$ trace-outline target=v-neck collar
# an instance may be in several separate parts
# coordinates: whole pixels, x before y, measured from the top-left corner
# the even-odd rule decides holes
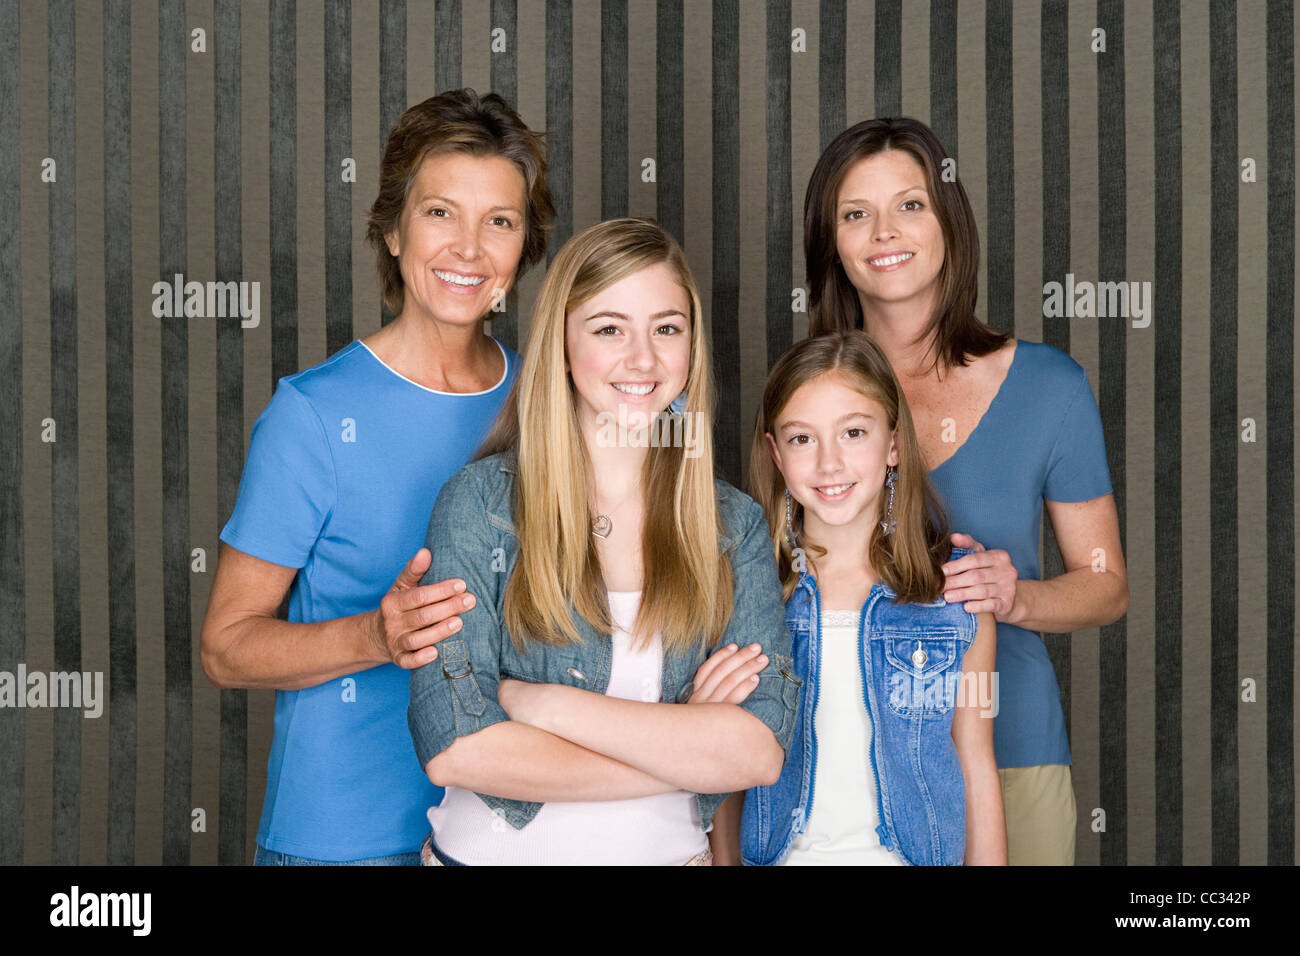
[[[1017,339],[1011,363],[992,401],[966,439],[944,462],[928,472],[929,476],[933,477],[957,458],[974,441],[980,430],[995,412],[1007,391],[1021,357],[1022,340]]]

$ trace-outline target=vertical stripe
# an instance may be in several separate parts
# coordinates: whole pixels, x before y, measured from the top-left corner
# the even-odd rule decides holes
[[[189,540],[188,395],[188,320],[183,314],[162,319],[163,550],[165,673],[165,741],[162,840],[164,865],[187,864],[190,856],[189,832],[192,750],[192,663]],[[186,215],[186,68],[188,52],[188,33],[183,0],[159,0],[159,257],[161,278],[169,284],[187,269]]]
[[[1182,675],[1182,482],[1181,374],[1182,350],[1182,170],[1180,10],[1178,0],[1155,0],[1153,41],[1155,166],[1154,411],[1155,492],[1154,497],[1155,550],[1158,558],[1160,586],[1155,589],[1155,763],[1156,849],[1154,862],[1158,865],[1181,865],[1183,844]]]
[[[606,220],[626,216],[628,203],[628,129],[627,0],[601,0],[601,217]]]
[[[215,0],[213,29],[215,149],[215,192],[223,212],[215,220],[215,266],[217,282],[245,281],[242,262],[241,85],[240,5],[234,0]],[[216,319],[217,359],[217,525],[222,526],[233,512],[243,465],[244,439],[244,337],[239,317]],[[220,692],[220,743],[218,861],[225,866],[245,863],[245,833],[247,826],[247,772],[248,703],[246,691],[225,689]]]
[[[546,17],[546,119],[550,184],[556,211],[556,216],[547,255],[547,264],[573,233],[573,189],[572,166],[573,159],[572,11],[571,0],[547,0]]]
[[[657,217],[658,222],[681,243],[685,243],[684,224],[684,112],[683,8],[681,0],[659,0],[656,12],[657,81],[656,86]]]
[[[1238,544],[1237,539],[1237,309],[1238,203],[1236,25],[1236,6],[1223,0],[1211,0],[1210,17],[1211,207],[1215,212],[1215,237],[1211,245],[1210,282],[1210,405],[1211,541],[1211,726],[1212,822],[1211,853],[1212,865],[1234,865],[1238,862],[1239,822],[1237,715]]]
[[[1013,93],[1012,46],[1013,29],[1010,0],[989,0],[986,9],[986,134],[988,209],[988,224],[985,234],[987,273],[985,296],[988,322],[993,328],[1015,334],[1014,273],[1015,251],[1015,137]]]
[[[956,0],[930,0],[930,126],[946,149],[947,156],[956,159],[958,155],[957,92],[958,63],[957,58],[957,11]]]
[[[896,117],[901,111],[901,11],[900,0],[876,0],[874,45],[875,59],[875,115],[881,117]]]
[[[435,0],[435,92],[440,93],[461,87],[462,65],[461,0]]]
[[[0,443],[0,669],[16,674],[18,664],[24,660],[27,627],[24,564],[23,466],[23,334],[21,288],[20,234],[17,228],[0,229],[0,309],[7,318],[0,325],[0,428],[7,439]],[[6,769],[0,776],[0,866],[23,863],[25,759],[26,724],[22,708],[0,708],[0,765]],[[0,0],[0,20],[13,25],[0,33],[0,165],[9,170],[20,169],[20,128],[19,9],[17,0]],[[20,179],[16,176],[0,177],[0,221],[11,224],[21,223]]]
[[[1266,428],[1267,522],[1267,691],[1268,865],[1295,864],[1294,665],[1295,610],[1294,327],[1295,295],[1295,107],[1294,12],[1291,0],[1270,3],[1267,14],[1267,167],[1268,183]]]
[[[382,0],[380,11],[380,52],[379,63],[380,85],[380,143],[375,165],[376,170],[381,169],[388,138],[406,106],[406,0]],[[396,318],[381,301],[381,327]],[[376,183],[379,176],[375,175],[371,180]]]
[[[819,79],[818,98],[820,126],[820,150],[824,151],[831,141],[849,125],[846,119],[846,23],[847,19],[846,0],[820,0],[818,41],[819,55]]]
[[[766,255],[766,370],[793,342],[791,301],[792,277],[792,225],[790,113],[791,29],[791,10],[785,0],[768,0],[766,44],[766,229],[764,246]]]
[[[113,866],[134,864],[134,843],[137,754],[137,680],[134,500],[134,422],[131,217],[131,10],[128,0],[108,0],[104,20],[104,213],[106,400],[111,413],[107,417],[107,503],[109,599],[109,717],[107,863]]]
[[[57,426],[57,441],[50,444],[51,462],[54,636],[54,668],[61,672],[81,671],[80,556],[78,478],[78,333],[76,283],[76,87],[75,8],[70,0],[52,0],[48,8],[49,42],[49,155],[56,160],[58,175],[49,192],[49,242],[51,415]],[[72,865],[78,863],[81,742],[81,711],[55,706],[53,748],[52,865]]]
[[[1041,16],[1041,49],[1043,198],[1042,211],[1043,283],[1064,281],[1070,266],[1070,205],[1068,47],[1068,8],[1064,0],[1043,0]],[[1057,675],[1068,736],[1071,728],[1071,677],[1070,644],[1067,635],[1044,633],[1043,638]],[[1042,579],[1047,580],[1065,573],[1063,563],[1050,521],[1043,522]],[[1043,342],[1068,353],[1070,336],[1068,318],[1043,318]]]
[[[343,180],[343,161],[352,157],[351,100],[351,50],[352,38],[350,5],[343,0],[327,0],[325,11],[325,74],[324,81],[325,141],[324,145],[325,221],[326,355],[332,355],[352,341],[352,240],[351,193],[357,185]]]
[[[711,306],[713,359],[719,409],[739,408],[740,386],[739,310],[738,305],[740,274],[738,225],[739,221],[739,10],[736,0],[719,0],[713,9],[712,54],[713,175],[712,248],[713,285]],[[741,483],[741,450],[739,416],[722,414],[715,418],[716,466],[720,477],[733,484]]]
[[[270,207],[272,330],[272,389],[282,377],[298,372],[297,199],[296,0],[272,0],[270,12]]]
[[[491,0],[491,31],[504,30],[504,51],[490,51],[490,86],[492,91],[502,96],[512,108],[519,110],[517,91],[518,52],[517,9],[516,0]],[[505,311],[489,313],[492,335],[509,347],[517,350],[519,346],[518,321],[518,287],[512,286],[505,303]]]
[[[1098,74],[1099,278],[1101,282],[1126,282],[1126,223],[1124,13],[1121,0],[1099,0],[1097,22],[1107,37],[1106,53],[1096,56]],[[1099,673],[1100,804],[1107,809],[1107,829],[1100,835],[1102,865],[1124,865],[1127,857],[1126,670],[1126,623],[1122,620],[1101,628]],[[1099,405],[1122,547],[1126,539],[1126,421],[1125,417],[1126,341],[1130,321],[1123,315],[1099,318]]]

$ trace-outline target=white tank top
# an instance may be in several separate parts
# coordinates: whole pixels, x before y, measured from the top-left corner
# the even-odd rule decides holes
[[[695,794],[682,790],[632,799],[592,802],[546,802],[528,824],[518,831],[502,820],[472,791],[448,786],[442,803],[427,813],[438,849],[467,865],[680,865],[708,847],[708,840],[701,827]],[[613,655],[607,696],[650,702],[662,701],[662,639],[658,633],[642,648],[634,648],[628,629],[634,624],[642,592],[608,591],[608,599],[614,626],[612,633]]]
[[[814,715],[816,757],[811,810],[804,829],[797,837],[783,865],[903,865],[900,859],[882,846],[875,831],[879,823],[876,786],[870,758],[872,723],[865,704],[858,647],[860,611],[821,611],[821,646],[817,676],[818,699]]]

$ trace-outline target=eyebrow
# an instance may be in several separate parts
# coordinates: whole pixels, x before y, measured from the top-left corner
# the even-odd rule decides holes
[[[425,194],[416,201],[418,205],[431,200],[436,200],[445,204],[458,207],[460,206],[456,201],[447,197],[435,194]],[[501,210],[512,211],[518,213],[522,212],[517,206],[511,205],[497,205],[487,210],[490,212]]]
[[[631,317],[626,314],[611,310],[603,310],[585,318],[583,321],[590,321],[600,318],[615,318],[630,321]],[[678,316],[686,320],[687,316],[679,310],[675,309],[668,309],[652,314],[649,318],[653,320],[674,316]]]
[[[928,196],[928,192],[925,186],[919,185],[908,187],[895,193],[893,198],[897,198],[909,192],[916,191],[920,191],[924,193]],[[858,202],[866,202],[866,200],[860,199],[847,199],[839,202],[838,206],[849,205]]]
[[[834,424],[838,425],[850,420],[857,418],[864,418],[875,422],[875,416],[869,413],[861,412],[851,412],[840,417]],[[784,431],[790,428],[795,427],[811,428],[812,426],[807,423],[799,421],[790,421],[782,424],[779,428],[780,431]]]

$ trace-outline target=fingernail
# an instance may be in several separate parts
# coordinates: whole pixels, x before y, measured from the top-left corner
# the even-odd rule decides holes
[[[459,629],[461,625],[460,619],[453,619],[449,625],[449,630],[455,631]]]
[[[755,643],[750,645],[750,649],[761,649],[761,644],[757,643]]]
[[[463,601],[463,606],[467,608],[473,606],[475,598],[471,595],[467,595]]]
[[[756,660],[761,663],[766,663],[768,659],[766,655],[760,655]]]
[[[734,644],[729,644],[727,648],[728,650],[733,651],[737,650],[737,645],[733,643]]]
[[[759,679],[758,675],[752,675],[750,679],[751,681],[752,682],[756,683],[760,680]]]
[[[431,653],[430,660],[436,659],[438,655],[437,648],[436,650],[436,646]]]
[[[463,592],[466,588],[466,584],[462,581],[457,581],[454,585],[454,591],[457,593]]]

